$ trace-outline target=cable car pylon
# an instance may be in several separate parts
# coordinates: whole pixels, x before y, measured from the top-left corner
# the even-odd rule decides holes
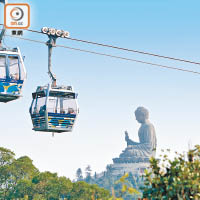
[[[49,40],[45,43],[48,47],[48,73],[51,79],[51,83],[44,86],[37,86],[36,92],[32,93],[32,99],[33,97],[32,103],[30,109],[30,113],[32,120],[33,126],[33,130],[38,131],[47,132],[51,132],[53,137],[55,133],[72,132],[79,110],[77,102],[77,94],[73,90],[72,86],[57,85],[57,80],[55,74],[52,73],[52,54],[53,48],[56,44],[56,39],[60,37],[68,37],[70,33],[63,31],[45,27],[42,28],[42,32],[48,35]]]

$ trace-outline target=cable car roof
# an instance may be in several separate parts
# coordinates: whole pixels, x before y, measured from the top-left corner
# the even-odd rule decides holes
[[[1,56],[2,54],[7,55],[7,54],[12,55],[21,55],[21,53],[18,47],[17,48],[9,49],[4,48],[0,48],[0,52]]]
[[[65,92],[74,93],[73,90],[72,86],[51,86],[50,90],[49,88],[50,91],[61,92]],[[38,92],[43,91],[48,89],[48,85],[44,85],[46,86],[38,86],[36,92]]]
[[[49,96],[56,97],[62,97],[71,99],[75,99],[77,95],[73,90],[72,86],[57,86],[49,88]],[[38,86],[36,92],[32,93],[32,97],[35,99],[37,97],[43,97],[47,96],[48,86],[49,85],[44,85],[46,86]]]

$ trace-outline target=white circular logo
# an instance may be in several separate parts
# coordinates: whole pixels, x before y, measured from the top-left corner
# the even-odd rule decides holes
[[[12,19],[12,20],[16,21],[20,21],[24,16],[24,14],[23,10],[19,7],[15,7],[10,11],[10,15]]]

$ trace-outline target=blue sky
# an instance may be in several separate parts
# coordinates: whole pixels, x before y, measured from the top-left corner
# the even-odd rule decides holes
[[[134,110],[139,106],[146,106],[150,112],[150,119],[156,129],[158,141],[158,151],[168,148],[182,152],[188,150],[188,141],[194,145],[200,142],[200,94],[199,90],[200,76],[187,73],[153,67],[142,64],[120,60],[59,48],[54,48],[53,63],[53,70],[56,74],[60,84],[73,85],[75,90],[79,93],[79,100],[80,112],[74,132],[58,135],[53,138],[47,133],[37,133],[31,130],[32,126],[28,110],[31,103],[31,93],[36,89],[37,85],[45,85],[50,81],[47,72],[47,47],[43,45],[6,37],[5,41],[8,46],[19,46],[26,58],[25,60],[28,76],[23,92],[23,99],[7,104],[0,104],[1,116],[0,145],[12,149],[17,156],[28,155],[34,160],[34,164],[42,171],[49,170],[74,179],[76,169],[80,167],[84,170],[89,163],[94,171],[100,172],[105,169],[106,165],[112,163],[112,158],[117,157],[126,146],[123,133],[127,129],[131,138],[138,140],[137,133],[139,126],[134,117]],[[40,1],[36,0],[30,2],[31,10],[31,29],[39,30],[44,26],[57,28],[69,31],[71,37],[89,40],[163,55],[200,61],[200,23],[199,0],[122,0],[103,0],[99,1],[85,0],[78,0]],[[172,66],[194,70],[200,70],[198,66],[130,53],[59,39],[57,44],[97,51]],[[47,36],[24,32],[24,37],[40,40],[47,41]],[[3,22],[2,7],[1,7],[0,21]],[[10,0],[10,3],[28,1]]]

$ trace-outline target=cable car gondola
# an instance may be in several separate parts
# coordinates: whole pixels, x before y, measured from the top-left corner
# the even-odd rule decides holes
[[[73,128],[76,118],[78,112],[78,108],[76,100],[77,95],[73,92],[73,90],[71,86],[52,86],[51,84],[47,84],[49,85],[43,87],[39,86],[36,91],[32,94],[33,100],[30,108],[30,112],[33,124],[33,130],[37,131],[54,132],[71,132]]]
[[[17,99],[21,96],[21,93],[24,82],[26,78],[26,73],[24,63],[19,48],[15,48],[11,50],[8,50],[4,48],[0,48],[0,102],[4,102],[4,103]]]
[[[22,88],[26,77],[26,73],[24,64],[22,56],[19,48],[14,48],[11,50],[3,47],[2,44],[3,39],[6,30],[4,26],[0,34],[0,102],[2,102],[6,103],[10,101],[18,99],[21,95]],[[0,0],[0,3],[7,4],[7,0]]]
[[[32,93],[32,103],[29,111],[30,113],[33,125],[33,131],[51,132],[53,133],[71,132],[73,129],[79,110],[77,103],[77,94],[73,90],[72,86],[58,86],[56,83],[56,79],[55,75],[51,71],[51,61],[52,49],[55,45],[58,35],[52,35],[49,28],[42,28],[43,33],[47,33],[50,40],[46,43],[48,47],[48,72],[52,81],[52,83],[45,86],[37,86],[36,92]],[[56,31],[52,32],[55,33]]]

